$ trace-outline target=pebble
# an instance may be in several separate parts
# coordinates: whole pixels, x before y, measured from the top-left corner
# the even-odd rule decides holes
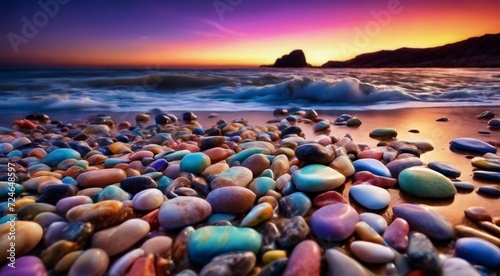
[[[496,153],[497,149],[493,146],[487,143],[477,139],[471,138],[458,138],[453,140],[452,140],[450,144],[450,150],[455,151],[461,151],[474,153],[481,154],[492,153]]]
[[[143,255],[147,255],[151,254],[160,256],[164,258],[170,257],[171,253],[171,247],[173,242],[171,238],[166,236],[156,236],[158,237],[154,237],[147,240],[142,244],[140,248],[142,249],[144,253]]]
[[[368,184],[379,187],[384,188],[388,188],[396,185],[397,183],[397,179],[386,177],[376,175],[368,171],[360,171],[354,175],[353,182],[352,186],[353,185],[362,184]]]
[[[467,217],[476,222],[485,221],[489,221],[489,222],[493,221],[493,219],[489,212],[483,207],[481,206],[473,206],[475,207],[470,207],[465,210],[464,212]]]
[[[256,262],[256,258],[254,252],[239,252],[237,253],[230,253],[218,256],[212,259],[208,264],[204,266],[200,272],[199,276],[220,275],[248,275],[252,271],[254,267]]]
[[[240,228],[232,226],[206,226],[198,229],[190,236],[187,250],[189,258],[194,264],[203,265],[209,263],[213,258],[230,252],[243,251],[249,251],[257,254],[261,248],[262,244],[262,237],[258,232],[250,228]]]
[[[404,170],[411,167],[421,166],[424,164],[423,163],[420,158],[414,157],[408,157],[410,158],[397,159],[388,163],[386,165],[389,170],[394,178],[398,178],[400,173]]]
[[[496,185],[497,186],[483,186],[478,188],[477,192],[483,194],[493,197],[500,197],[500,186]]]
[[[14,263],[16,268],[9,266],[10,263],[4,266],[0,270],[0,275],[7,276],[25,275],[34,276],[47,276],[48,274],[46,269],[43,263],[38,257],[34,256],[25,256],[16,258]]]
[[[271,163],[269,159],[263,154],[254,154],[247,158],[240,166],[245,167],[252,171],[253,177],[257,177],[262,174],[263,171],[269,168]]]
[[[477,230],[477,229],[462,225],[458,225],[454,227],[456,231],[459,235],[467,237],[475,237],[480,238],[489,242],[499,247],[500,247],[500,238],[489,234],[483,231]]]
[[[489,181],[500,182],[500,172],[482,171],[478,170],[473,172],[473,178],[476,179],[486,180]]]
[[[357,202],[364,207],[371,210],[380,210],[386,208],[389,204],[391,200],[391,196],[389,192],[382,188],[372,185],[362,184],[360,185],[356,185],[351,187],[349,194]]]
[[[357,275],[373,275],[372,273],[359,263],[355,260],[336,249],[328,249],[325,253],[326,260],[328,265],[328,271],[329,275],[334,276]]]
[[[262,256],[262,261],[265,265],[270,263],[276,260],[283,258],[287,258],[287,251],[283,250],[272,250],[265,252]]]
[[[109,263],[109,257],[106,252],[100,249],[96,248],[91,248],[82,253],[76,260],[69,271],[68,275],[72,276],[75,275],[104,275],[108,267]]]
[[[407,203],[403,203],[392,207],[393,213],[396,218],[401,218],[407,221],[411,230],[421,232],[431,239],[442,240],[449,240],[454,238],[455,234],[451,223],[445,218],[435,211],[425,206]]]
[[[355,172],[355,169],[351,161],[347,155],[341,155],[334,159],[334,161],[328,166],[334,169],[346,177],[352,176]]]
[[[301,161],[306,163],[315,164],[321,164],[326,165],[332,162],[335,158],[335,153],[330,149],[319,144],[312,143],[310,144],[305,144],[301,145],[295,149],[295,156]]]
[[[302,216],[296,216],[290,219],[283,219],[278,223],[279,233],[280,233],[276,240],[278,245],[282,248],[287,249],[291,249],[293,248],[302,241],[305,240],[310,233],[310,229],[308,225]]]
[[[209,202],[205,199],[194,197],[175,197],[177,198],[170,199],[164,202],[159,209],[158,218],[160,225],[167,230],[179,229],[205,220],[212,212],[212,208]]]
[[[279,199],[279,207],[281,212],[285,218],[291,218],[297,216],[304,216],[309,213],[312,205],[311,201],[308,196],[301,192],[295,192],[290,194]]]
[[[488,121],[488,126],[492,129],[496,129],[500,128],[500,119],[494,118]]]
[[[456,241],[455,250],[455,254],[459,257],[468,261],[473,264],[484,266],[491,269],[498,269],[500,266],[500,251],[499,247],[489,242],[479,238],[473,237],[467,237],[465,238],[461,238]]]
[[[409,241],[409,234],[410,230],[409,225],[404,219],[400,218],[395,218],[383,234],[383,237],[386,243],[391,247],[399,251],[403,251],[407,248]]]
[[[420,167],[411,167],[401,172],[398,178],[398,182],[401,189],[405,192],[411,195],[428,198],[446,198],[453,197],[457,191],[451,180],[447,178],[443,175],[433,170]]]
[[[377,264],[387,263],[393,261],[395,258],[395,253],[389,248],[382,245],[370,242],[357,240],[358,241],[353,241],[350,245],[350,249],[353,254],[358,258],[366,263]]]
[[[346,122],[346,126],[351,127],[357,127],[361,125],[362,123],[362,121],[357,117],[353,117],[349,119]]]
[[[326,121],[321,121],[317,123],[313,126],[313,131],[316,132],[329,131],[330,129],[330,122]]]
[[[366,213],[361,213],[359,216],[361,221],[365,222],[373,229],[379,234],[382,235],[387,228],[388,226],[387,222],[381,215],[373,213],[365,212]]]
[[[195,152],[197,153],[192,153],[185,156],[181,159],[180,163],[180,167],[182,171],[198,174],[202,173],[207,167],[211,165],[211,161],[208,155],[205,154],[200,152]]]
[[[113,168],[108,169],[96,170],[80,173],[76,179],[78,185],[84,188],[99,187],[103,188],[107,186],[112,184],[119,183],[126,178],[126,174],[124,170]]]
[[[372,131],[369,134],[370,137],[378,139],[389,139],[397,137],[398,134],[396,130],[391,128],[380,128]]]
[[[334,189],[344,184],[345,180],[346,180],[345,176],[341,174],[335,170],[327,166],[318,164],[312,164],[304,167],[300,169],[293,173],[292,177],[295,185],[298,190],[306,192],[318,192],[330,190]]]
[[[453,181],[453,185],[458,189],[456,190],[463,190],[470,191],[474,190],[475,186],[474,184],[468,182],[458,181]]]
[[[61,148],[53,151],[49,153],[45,156],[42,158],[41,163],[43,163],[49,166],[54,167],[64,160],[73,158],[76,159],[81,159],[81,157],[80,153],[72,149],[68,148]]]
[[[306,240],[299,243],[294,249],[291,254],[287,265],[283,275],[315,275],[319,276],[320,274],[321,254],[321,250],[319,246],[315,241],[311,240]]]
[[[359,221],[356,225],[355,227],[355,231],[358,236],[359,236],[361,240],[373,243],[382,244],[383,246],[384,242],[384,239],[372,228],[367,223],[363,221]]]
[[[374,174],[379,176],[391,178],[393,176],[392,175],[388,168],[382,163],[378,160],[370,158],[365,158],[367,159],[359,159],[353,162],[353,166],[354,166],[356,172],[364,171],[368,171]]]
[[[447,122],[450,120],[448,118],[444,117],[436,119],[437,122]]]
[[[408,262],[411,268],[416,269],[422,270],[426,273],[439,273],[441,265],[439,255],[436,249],[432,243],[424,234],[417,232],[411,232],[409,238],[409,244],[406,250]]]
[[[270,220],[273,216],[273,208],[269,203],[265,202],[256,206],[245,216],[240,225],[240,226],[245,227],[253,227],[263,222]]]
[[[128,217],[126,215],[124,212],[125,211],[123,203],[119,201],[113,200],[105,200],[107,201],[98,202],[94,204],[84,204],[76,206],[67,211],[66,217],[69,222],[78,221],[89,222],[93,224],[97,230],[107,228],[118,224]]]
[[[480,275],[470,263],[461,258],[453,257],[449,257],[442,262],[442,267],[441,275],[444,276],[480,276]]]
[[[211,190],[215,190],[222,187],[233,186],[238,186],[245,187],[253,180],[253,175],[252,171],[245,167],[235,166],[236,167],[231,167],[217,176],[210,183]]]
[[[250,190],[246,188],[238,186],[227,186],[212,191],[207,195],[206,201],[211,205],[211,209],[213,213],[223,213],[238,214],[243,213],[249,210],[253,205],[257,196]]]
[[[66,214],[67,211],[76,206],[84,204],[92,204],[93,202],[91,198],[87,196],[78,195],[76,196],[75,196],[64,198],[58,201],[56,205],[56,210],[62,214]]]
[[[325,206],[315,211],[310,218],[310,225],[313,232],[319,239],[331,242],[336,242],[344,240],[351,236],[354,233],[356,224],[359,220],[359,216],[355,209],[349,205],[340,203],[336,203]]]
[[[140,248],[137,248],[125,254],[115,261],[111,266],[109,270],[109,275],[125,275],[127,271],[137,259],[144,256],[145,254],[144,250]]]
[[[335,203],[348,203],[346,199],[339,193],[335,191],[327,191],[315,197],[313,201],[313,206],[317,208],[320,208],[327,205]]]
[[[155,209],[159,208],[164,201],[164,197],[163,193],[159,190],[157,189],[152,188],[141,191],[134,196],[132,200],[134,209],[142,211],[151,211]]]
[[[142,175],[143,176],[136,176],[128,177],[120,181],[120,188],[129,193],[133,195],[134,195],[144,190],[152,188],[156,188],[159,186],[158,185],[151,177]]]
[[[14,260],[23,256],[29,253],[41,240],[43,236],[43,230],[41,226],[35,222],[19,220],[15,222],[15,250],[10,252],[10,243],[13,240],[8,238],[12,236],[11,231],[12,222],[6,223],[0,225],[0,256],[2,263],[6,260],[11,260],[8,258],[13,257]]]
[[[120,187],[112,185],[109,185],[100,191],[97,198],[97,201],[112,200],[122,201],[129,200],[131,196],[129,196],[131,195],[120,188]]]
[[[500,159],[488,159],[480,157],[476,157],[471,160],[471,164],[475,167],[481,170],[491,171],[500,172]]]
[[[119,225],[95,233],[92,238],[92,247],[102,249],[111,257],[123,252],[147,235],[150,229],[149,225],[146,221],[139,219],[130,219]]]
[[[480,114],[476,116],[479,119],[484,119],[488,120],[493,118],[495,115],[495,113],[491,111],[485,111]]]
[[[248,185],[248,189],[249,189],[255,194],[257,198],[260,198],[265,195],[269,191],[274,191],[276,188],[276,183],[272,178],[268,177],[257,177]]]
[[[433,161],[428,164],[429,168],[442,174],[447,177],[452,178],[456,178],[460,177],[461,173],[461,171],[453,165],[438,161]]]

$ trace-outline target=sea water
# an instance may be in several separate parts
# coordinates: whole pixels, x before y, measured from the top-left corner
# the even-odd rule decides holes
[[[479,68],[463,69],[431,68],[345,69],[323,69],[317,68],[295,69],[258,68],[208,69],[204,68],[180,69],[138,68],[140,69],[60,69],[0,70],[0,113],[17,113],[63,111],[147,111],[156,108],[165,111],[253,111],[295,107],[325,110],[362,110],[452,106],[485,106],[500,105],[500,69]]]

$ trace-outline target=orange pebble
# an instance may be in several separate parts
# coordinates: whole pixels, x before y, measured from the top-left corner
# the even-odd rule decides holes
[[[47,153],[44,149],[40,148],[34,148],[28,153],[28,157],[36,157],[37,159],[41,159],[47,155]]]

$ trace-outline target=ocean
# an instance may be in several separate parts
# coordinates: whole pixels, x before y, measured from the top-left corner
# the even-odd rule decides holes
[[[500,106],[500,69],[451,69],[429,68],[347,69],[322,69],[318,68],[296,69],[254,68],[222,69],[167,69],[146,68],[142,69],[66,69],[34,70],[0,70],[0,113],[21,113],[67,111],[110,111],[125,112],[148,111],[155,108],[165,111],[265,111],[281,108],[297,107],[324,110],[368,110],[458,106]]]

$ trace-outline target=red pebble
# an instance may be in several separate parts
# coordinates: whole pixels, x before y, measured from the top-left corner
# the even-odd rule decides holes
[[[35,129],[37,125],[31,121],[29,120],[23,119],[25,120],[17,120],[12,123],[13,126],[16,126],[20,128],[18,129],[23,129],[28,130]]]
[[[353,185],[364,184],[369,184],[380,187],[385,188],[387,188],[393,186],[397,184],[397,179],[380,176],[375,175],[372,173],[368,171],[360,171],[354,175]]]
[[[158,215],[159,209],[155,209],[157,210],[154,210],[142,217],[142,219],[146,221],[150,225],[150,229],[153,230],[158,229],[160,225],[158,219]]]
[[[335,191],[328,191],[326,192],[321,194],[315,197],[314,201],[313,199],[313,204],[316,208],[320,208],[330,204],[339,203],[343,203],[348,204],[347,200],[339,193]]]
[[[148,256],[139,258],[133,263],[131,268],[130,269],[126,274],[128,276],[134,276],[138,275],[147,276],[156,276],[155,261],[153,254],[149,254]]]
[[[357,159],[370,158],[378,160],[382,160],[383,156],[383,152],[377,150],[371,149],[367,149],[369,150],[365,150],[358,153],[357,158]]]

